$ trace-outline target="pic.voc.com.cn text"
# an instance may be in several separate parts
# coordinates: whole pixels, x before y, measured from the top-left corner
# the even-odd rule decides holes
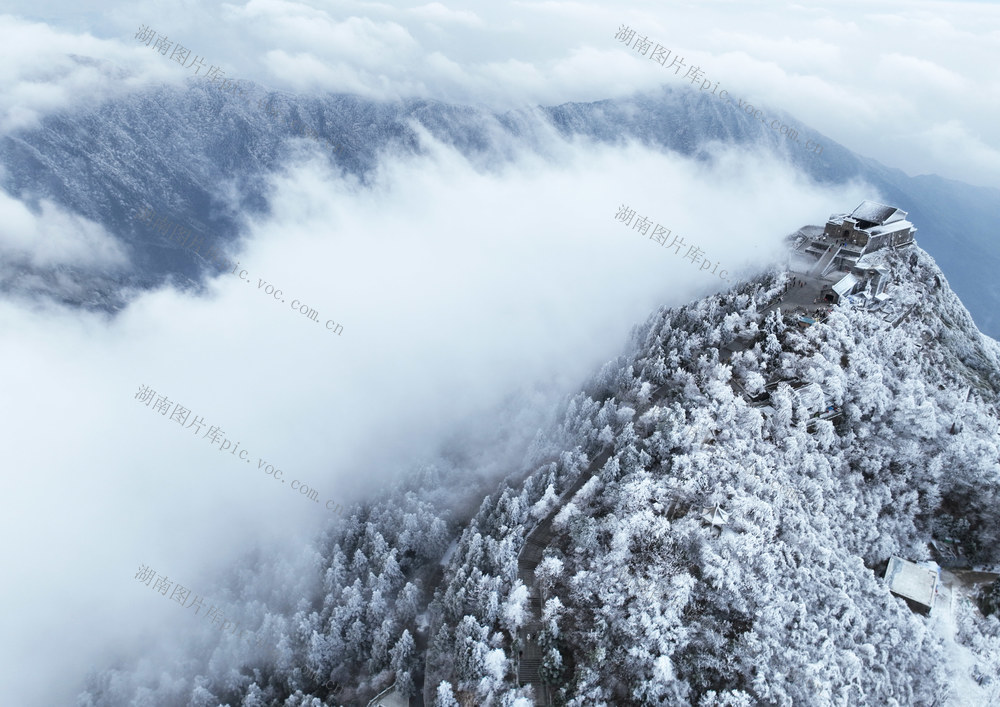
[[[192,596],[192,592],[178,583],[176,584],[163,575],[159,575],[153,570],[142,563],[134,578],[149,587],[165,596],[170,592],[169,599],[177,603],[184,609],[194,609],[194,615],[198,616],[201,609],[204,608],[203,597],[196,595]],[[212,604],[203,616],[211,621],[212,625],[223,632],[229,631],[232,635],[236,635],[239,625],[232,621],[225,619],[222,610]],[[244,629],[240,635],[245,640],[249,641],[248,634],[252,637],[254,633],[248,629]],[[263,638],[258,638],[253,644],[259,647],[263,642]]]
[[[711,261],[702,257],[705,252],[696,246],[688,246],[682,237],[675,234],[671,237],[671,231],[659,224],[655,224],[643,216],[636,219],[636,213],[623,204],[615,215],[615,219],[621,221],[627,226],[634,222],[633,229],[644,235],[653,227],[653,233],[648,237],[663,246],[675,248],[675,255],[679,255],[682,248],[687,246],[687,251],[683,257],[695,263],[702,261],[701,271],[712,269],[710,273],[715,275],[720,263]],[[718,276],[725,282],[730,282],[727,270],[723,269],[718,272]],[[670,243],[666,242],[670,237]]]
[[[237,272],[240,262],[227,259],[215,246],[208,247],[201,236],[161,215],[157,217],[156,212],[147,206],[138,216],[139,223],[150,223],[155,232],[165,236],[167,240],[188,249],[249,284],[253,283],[246,268]],[[294,298],[289,306],[306,318],[319,324],[320,316],[317,310]],[[286,300],[281,298],[284,292],[263,279],[257,278],[257,289],[285,304]],[[341,336],[343,331],[343,326],[332,319],[325,322],[325,330]],[[206,246],[204,254],[200,249]]]
[[[719,84],[718,80],[712,87],[712,79],[705,78],[705,71],[698,66],[686,66],[684,59],[659,43],[654,44],[647,36],[637,36],[637,32],[626,25],[621,25],[614,38],[625,44],[626,47],[631,46],[639,55],[646,56],[649,52],[649,59],[658,63],[667,68],[675,68],[675,76],[680,76],[680,70],[687,68],[685,75],[680,78],[689,80],[693,85],[701,81],[700,91],[705,91],[711,86],[711,94],[716,95],[728,104],[733,105],[733,101],[729,98],[728,91],[724,89],[716,94]],[[801,144],[796,130],[776,119],[769,121],[761,115],[761,111],[741,99],[737,99],[737,110],[742,110],[773,130],[777,131],[796,144]],[[817,154],[821,154],[824,147],[808,139],[803,148]],[[673,57],[670,64],[666,64],[672,53]]]
[[[217,426],[207,424],[202,417],[196,415],[185,427],[185,423],[192,415],[191,411],[178,403],[173,403],[167,396],[159,395],[148,386],[142,385],[134,398],[170,420],[178,423],[185,430],[194,427],[194,435],[199,434],[203,427],[207,428],[202,438],[208,439],[210,444],[218,444],[218,449],[221,453],[229,449],[231,455],[250,464],[250,456],[246,449],[238,450],[241,443],[237,441],[234,448],[232,441],[225,437],[224,430]],[[320,504],[319,491],[298,480],[293,480],[289,485],[290,489],[310,500]],[[258,469],[284,484],[283,472],[258,456]],[[343,515],[343,510],[340,503],[331,506],[333,500],[326,500],[325,509]],[[239,455],[235,454],[239,450]]]
[[[141,25],[134,38],[158,51],[165,57],[170,52],[169,59],[188,69],[193,68],[196,76],[204,66],[203,57],[196,55],[188,62],[192,52],[181,44],[170,41],[166,35],[159,35],[156,31],[145,25]],[[246,100],[246,96],[242,87],[238,86],[233,79],[224,79],[225,71],[219,67],[211,65],[203,76],[214,87],[221,91],[235,95],[238,93],[240,98]],[[325,143],[335,151],[341,149],[328,139],[317,134],[315,130],[298,120],[302,127],[303,135],[319,143]],[[294,124],[287,119],[280,117],[277,111],[260,99],[255,107],[271,116],[280,118],[285,125],[294,129]]]

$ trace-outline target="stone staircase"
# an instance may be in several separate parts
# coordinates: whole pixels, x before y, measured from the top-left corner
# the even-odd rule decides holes
[[[811,275],[819,277],[825,275],[831,263],[840,251],[841,247],[838,245],[831,245],[815,265],[810,272]]]

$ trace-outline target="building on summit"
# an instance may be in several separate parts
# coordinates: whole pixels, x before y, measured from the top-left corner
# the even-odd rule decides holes
[[[850,214],[834,215],[828,221],[824,230],[824,235],[833,240],[840,239],[861,250],[861,254],[885,248],[907,244],[913,241],[913,235],[917,229],[906,219],[907,213],[897,208],[866,200]]]
[[[907,212],[895,207],[865,200],[849,214],[832,214],[824,227],[810,226],[799,230],[794,250],[815,262],[808,269],[808,276],[825,283],[822,293],[825,302],[836,303],[849,300],[857,306],[878,307],[889,297],[886,291],[889,280],[889,272],[875,255],[878,251],[903,247],[914,243],[915,226],[906,219]]]
[[[822,277],[835,270],[850,273],[864,255],[885,248],[896,248],[912,243],[917,229],[910,221],[906,220],[907,213],[897,208],[865,200],[851,214],[835,214],[831,216],[821,234],[812,237],[803,249],[804,253],[817,258],[817,263],[811,274]]]

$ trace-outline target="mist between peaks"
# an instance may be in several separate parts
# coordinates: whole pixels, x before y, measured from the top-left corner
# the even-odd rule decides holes
[[[223,269],[228,271],[242,281],[252,284],[252,278],[248,277],[248,270],[244,269],[237,272],[240,263],[229,260],[214,246],[209,247],[205,253],[201,252],[202,237],[162,215],[154,220],[155,212],[151,207],[146,207],[139,216],[139,222],[152,224],[154,231],[164,236],[169,241],[191,250]],[[289,307],[307,319],[316,323],[321,322],[319,312],[308,304],[297,299],[293,299]],[[274,285],[258,277],[257,289],[280,303],[286,303],[287,300],[282,298],[283,292]],[[324,326],[325,331],[342,336],[344,326],[331,319],[327,319]]]

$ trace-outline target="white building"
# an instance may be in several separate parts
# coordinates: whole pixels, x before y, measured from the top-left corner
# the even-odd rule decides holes
[[[891,206],[865,200],[850,214],[831,215],[824,229],[824,236],[832,241],[846,243],[845,256],[848,251],[856,252],[855,262],[861,255],[888,247],[895,247],[912,242],[916,227],[906,219],[907,212]]]
[[[940,580],[940,568],[933,562],[918,564],[892,555],[885,573],[885,577],[889,590],[894,594],[907,600],[910,605],[930,612],[933,606],[938,584]]]
[[[726,511],[718,504],[713,507],[708,507],[704,508],[701,517],[704,522],[721,531],[722,527],[728,523],[730,513]]]
[[[813,276],[823,277],[834,271],[850,273],[864,255],[886,248],[894,248],[910,244],[914,241],[915,226],[906,219],[907,212],[891,206],[865,200],[851,214],[832,214],[821,234],[803,234],[798,249],[806,255],[810,255],[818,261],[812,271]]]

